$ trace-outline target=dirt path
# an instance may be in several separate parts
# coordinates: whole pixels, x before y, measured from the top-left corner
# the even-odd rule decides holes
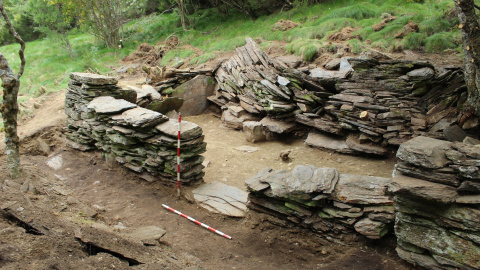
[[[391,238],[380,241],[362,241],[346,245],[329,242],[320,236],[302,229],[273,225],[279,221],[252,211],[244,219],[230,218],[210,213],[197,205],[176,198],[175,186],[158,183],[148,183],[122,167],[112,170],[107,169],[100,153],[82,153],[65,147],[64,138],[61,133],[63,118],[47,117],[62,108],[62,93],[55,95],[40,108],[34,118],[24,123],[20,129],[23,139],[23,161],[29,172],[25,178],[5,182],[6,169],[2,155],[0,165],[1,185],[5,186],[0,191],[0,207],[16,202],[14,211],[33,222],[44,222],[46,227],[62,224],[55,235],[34,235],[26,233],[12,222],[0,218],[0,269],[56,269],[62,269],[62,261],[75,261],[77,266],[70,269],[100,269],[96,266],[101,255],[88,256],[85,248],[72,239],[76,229],[86,226],[106,225],[110,230],[120,232],[126,229],[152,225],[165,228],[167,232],[161,239],[161,247],[183,267],[170,266],[170,269],[257,269],[415,269],[398,258],[394,251],[394,242]],[[219,119],[210,114],[185,118],[202,126],[206,137],[207,151],[204,155],[209,164],[206,170],[205,182],[220,181],[245,190],[244,181],[265,167],[290,170],[299,164],[310,164],[320,167],[337,167],[340,172],[373,175],[387,177],[391,175],[394,159],[383,160],[341,155],[305,147],[301,140],[286,143],[270,142],[250,144],[245,141],[241,132],[224,128]],[[162,208],[162,202],[232,236],[233,240],[228,240],[212,233]],[[55,171],[46,165],[48,157],[41,155],[36,142],[38,135],[47,141],[54,151],[51,156],[62,155],[63,166]],[[8,191],[19,187],[29,181],[42,192],[13,193]],[[292,150],[290,163],[284,163],[278,157],[279,153],[287,149]],[[258,147],[258,151],[249,154],[235,149],[243,145]],[[96,210],[98,214],[93,218],[85,217],[83,207]],[[61,187],[65,193],[53,196],[51,187]],[[117,262],[116,266],[105,269],[131,269],[127,266],[120,267]],[[66,246],[69,253],[58,246]],[[41,124],[48,124],[46,129]]]

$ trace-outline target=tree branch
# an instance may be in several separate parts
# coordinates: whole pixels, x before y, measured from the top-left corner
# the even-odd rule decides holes
[[[2,15],[5,20],[11,34],[17,41],[21,46],[20,50],[19,51],[19,56],[21,60],[21,64],[20,69],[17,75],[18,79],[22,76],[24,71],[26,62],[24,54],[25,48],[25,43],[23,40],[15,30],[12,24],[7,15],[3,4],[3,0],[0,0],[0,11]]]

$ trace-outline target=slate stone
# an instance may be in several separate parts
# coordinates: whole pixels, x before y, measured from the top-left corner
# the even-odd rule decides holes
[[[123,112],[127,110],[132,109],[137,107],[137,105],[129,102],[122,99],[116,99],[110,96],[104,96],[100,97],[96,97],[89,103],[87,107],[88,109],[100,114],[114,114]]]
[[[158,112],[165,115],[172,111],[179,111],[179,109],[183,106],[184,100],[180,98],[176,97],[169,97],[162,100],[158,99],[153,101],[149,104],[148,104],[146,108],[150,110]]]
[[[247,211],[246,202],[247,204],[248,193],[237,188],[218,182],[211,182],[213,183],[204,184],[192,191],[195,199],[201,206],[208,210],[213,212],[235,217],[244,217]]]
[[[463,142],[463,141],[467,136],[467,135],[464,130],[457,125],[447,126],[443,131],[443,133],[446,139],[451,142]]]
[[[269,117],[264,117],[260,122],[264,127],[267,130],[274,133],[283,134],[291,132],[295,130],[296,126],[295,122],[291,122],[291,123],[283,121],[273,119]]]
[[[230,110],[224,110],[222,114],[222,119],[221,117],[222,122],[226,127],[239,130],[243,129],[243,122],[248,121],[257,121],[258,117],[248,114],[243,115],[240,117],[236,117],[232,114]]]
[[[308,134],[307,140],[306,138],[305,144],[312,147],[328,149],[338,152],[348,154],[354,153],[355,151],[349,147],[345,141],[345,140],[336,138],[331,136],[325,135],[321,133],[314,131],[313,131]]]
[[[480,253],[480,246],[468,240],[462,238],[450,232],[433,221],[421,217],[408,215],[400,212],[397,215],[395,227],[395,233],[398,239],[411,243],[427,250],[431,253],[474,268],[476,269],[480,268],[480,260],[478,256]]]
[[[354,227],[357,232],[371,239],[379,239],[385,235],[388,232],[389,228],[385,223],[380,222],[371,220],[369,218],[365,218],[355,223]]]
[[[246,141],[254,143],[261,142],[266,140],[266,136],[263,129],[263,125],[259,122],[255,121],[247,121],[243,123],[243,132],[245,136]]]
[[[413,252],[410,252],[405,250],[400,247],[396,247],[396,251],[399,257],[408,262],[414,265],[418,265],[426,269],[437,269],[439,270],[444,268],[432,257],[425,254],[421,254]]]
[[[460,196],[456,199],[456,203],[463,204],[480,204],[480,195],[466,195],[464,196]]]
[[[329,61],[324,65],[325,69],[330,70],[336,70],[340,68],[341,59],[339,58],[335,58]]]
[[[140,87],[130,85],[126,85],[125,88],[135,91],[137,94],[137,100],[139,100],[145,98],[150,98],[154,100],[157,99],[161,99],[161,94],[156,91],[155,88],[149,85],[143,85]]]
[[[197,115],[202,114],[208,108],[209,104],[207,97],[208,97],[214,94],[215,87],[216,83],[214,79],[211,77],[203,75],[199,75],[194,78],[186,82],[174,89],[172,93],[172,97],[178,97],[183,99],[184,101],[183,105],[180,111],[184,116]]]
[[[471,193],[480,194],[480,183],[471,181],[463,181],[461,185],[458,187],[458,191],[462,192]]]
[[[265,168],[260,171],[254,176],[250,178],[245,181],[245,184],[250,191],[257,192],[267,189],[270,185],[266,181],[267,178],[276,173],[277,172],[270,168]]]
[[[428,67],[423,67],[425,68],[416,69],[411,71],[407,73],[408,78],[415,81],[422,81],[430,79],[435,75],[435,71],[433,69]]]
[[[391,183],[389,186],[389,191],[395,194],[416,198],[419,198],[431,201],[442,203],[453,203],[457,199],[458,195],[456,188],[449,186],[418,179],[402,175],[395,175],[392,179]]]
[[[287,55],[285,56],[281,56],[277,58],[279,60],[287,65],[292,68],[296,68],[299,67],[302,62],[302,59],[297,56],[293,55]]]
[[[112,116],[111,118],[116,124],[121,125],[136,127],[149,127],[154,126],[169,120],[169,118],[164,115],[160,113],[156,112],[143,108],[138,107],[133,109],[125,111],[121,114]]]
[[[240,106],[230,105],[231,106],[227,106],[227,108],[232,115],[238,118],[243,116],[247,114],[247,112],[244,108]]]
[[[393,204],[393,202],[386,193],[388,184],[392,181],[390,178],[357,175],[345,174],[340,174],[339,179],[333,194],[334,194],[335,200],[345,203],[368,205],[383,204]]]
[[[162,228],[155,226],[144,226],[146,227],[142,227],[128,228],[122,232],[122,234],[130,238],[131,238],[137,242],[140,242],[148,246],[152,246],[156,245],[159,246],[159,239],[163,237],[166,233],[166,230]]]
[[[181,140],[189,140],[197,138],[201,136],[203,131],[201,127],[196,124],[192,122],[181,120]],[[156,126],[155,129],[162,133],[166,134],[168,136],[173,138],[177,138],[178,134],[178,120],[173,119],[169,119],[169,120],[163,123]]]
[[[330,206],[325,206],[327,207],[322,208],[322,211],[334,217],[341,218],[357,218],[362,216],[363,215],[363,211],[357,212],[351,212],[334,207]]]
[[[109,77],[101,75],[89,73],[82,73],[74,72],[70,74],[70,78],[78,82],[93,85],[112,85],[117,84],[118,80],[112,77]]]
[[[450,142],[440,140],[422,136],[417,137],[412,139],[401,145],[400,146],[397,152],[397,157],[403,161],[418,166],[433,169],[441,168],[446,166],[450,161],[446,158],[445,152],[451,147],[452,143]]]
[[[339,178],[339,172],[334,168],[317,168],[311,165],[310,166],[298,165],[292,171],[290,176],[285,179],[288,192],[292,194],[302,193],[306,194],[313,193],[318,193],[320,192],[329,194],[332,193]]]
[[[388,149],[385,148],[378,144],[361,143],[350,137],[346,139],[346,144],[349,148],[359,152],[380,156],[384,156],[388,154]]]
[[[478,145],[480,144],[480,140],[475,139],[471,137],[468,136],[464,138],[463,143],[468,144],[474,145]]]

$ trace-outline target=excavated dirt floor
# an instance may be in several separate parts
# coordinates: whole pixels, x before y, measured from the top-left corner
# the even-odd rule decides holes
[[[353,243],[338,243],[329,241],[304,229],[278,225],[282,222],[268,216],[250,211],[245,218],[231,218],[211,213],[184,198],[177,199],[175,186],[158,183],[149,183],[123,168],[108,169],[100,152],[79,152],[65,146],[63,103],[64,91],[46,97],[34,117],[23,122],[18,130],[22,141],[22,161],[26,176],[15,180],[8,180],[4,150],[0,149],[0,251],[0,269],[287,269],[416,269],[400,259],[394,251],[395,241],[392,236],[380,241],[364,240]],[[349,173],[390,177],[396,159],[377,159],[341,155],[307,147],[299,140],[250,144],[245,141],[242,132],[228,129],[222,126],[220,120],[211,113],[184,119],[201,125],[206,137],[207,151],[204,155],[209,164],[205,170],[205,182],[219,181],[246,190],[243,182],[265,167],[290,170],[300,164],[310,164],[320,167],[335,167],[342,173]],[[155,226],[166,229],[166,233],[155,246],[143,247],[136,242],[124,240],[122,233],[147,226]],[[163,208],[161,204],[166,204],[232,236],[232,241],[215,234]],[[38,138],[50,145],[50,157],[61,155],[63,163],[60,169],[54,170],[45,164],[49,158],[40,145]],[[280,151],[291,149],[291,161],[286,164],[278,158]],[[244,145],[258,147],[259,151],[252,153],[243,152],[235,149]],[[188,195],[191,188],[187,187],[182,192]]]

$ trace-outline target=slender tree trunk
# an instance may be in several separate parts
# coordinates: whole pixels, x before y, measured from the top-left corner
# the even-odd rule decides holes
[[[459,27],[461,30],[464,44],[463,48],[465,57],[464,61],[465,63],[465,80],[468,90],[468,97],[464,107],[465,116],[468,118],[474,115],[480,116],[480,28],[475,11],[474,0],[456,0],[455,3],[459,19]]]
[[[22,167],[20,163],[19,144],[19,139],[17,133],[17,117],[19,108],[17,100],[20,84],[20,78],[24,71],[26,61],[24,55],[25,43],[14,29],[5,11],[2,0],[0,0],[0,12],[5,20],[11,34],[21,46],[19,53],[21,64],[19,72],[16,76],[12,71],[6,59],[1,52],[0,55],[0,77],[2,81],[3,93],[3,102],[0,107],[0,111],[3,119],[5,131],[5,137],[7,160],[7,164],[11,178],[17,178],[22,176]]]
[[[22,176],[22,168],[20,163],[19,144],[19,139],[17,133],[17,116],[19,108],[18,106],[17,99],[20,83],[18,79],[11,70],[5,57],[0,52],[0,72],[2,81],[3,93],[3,103],[1,107],[1,112],[5,129],[5,139],[7,158],[7,164],[9,171],[10,177],[14,179]]]
[[[177,3],[179,7],[180,15],[181,22],[183,30],[188,30],[188,28],[186,22],[185,5],[185,0],[176,0]]]

